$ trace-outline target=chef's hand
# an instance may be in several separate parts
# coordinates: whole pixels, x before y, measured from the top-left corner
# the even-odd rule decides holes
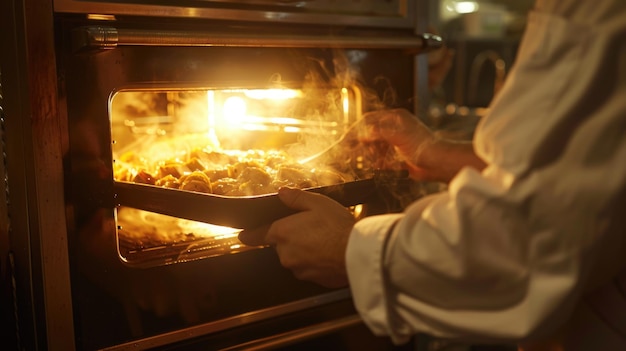
[[[408,167],[411,178],[418,180],[449,182],[460,169],[465,166],[471,166],[481,170],[486,165],[474,154],[472,143],[441,139],[414,115],[406,109],[393,109],[369,112],[363,115],[363,119],[350,132],[350,138],[356,138],[363,142],[371,142],[377,140],[383,140],[394,147],[398,156]]]
[[[265,227],[252,230],[245,230],[238,235],[241,242],[248,245],[258,245],[267,244],[274,246],[283,266],[291,270],[297,279],[312,281],[325,287],[334,288],[342,287],[348,284],[345,262],[345,252],[349,235],[355,222],[355,218],[345,207],[331,199],[322,195],[291,188],[281,188],[278,193],[280,200],[290,208],[299,211],[293,215],[280,219]]]

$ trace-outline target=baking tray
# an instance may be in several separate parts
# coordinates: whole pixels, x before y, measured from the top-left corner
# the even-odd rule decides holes
[[[256,196],[224,196],[166,188],[143,184],[115,181],[114,186],[114,195],[116,206],[126,206],[176,217],[218,225],[241,229],[255,228],[297,212],[282,204],[276,193]],[[358,180],[335,185],[309,188],[303,190],[325,195],[348,207],[364,203],[376,194],[380,177],[371,178]]]

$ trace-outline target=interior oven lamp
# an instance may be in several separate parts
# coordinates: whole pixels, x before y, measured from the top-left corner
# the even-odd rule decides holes
[[[303,130],[299,126],[303,120],[288,116],[296,100],[303,97],[304,93],[300,90],[294,89],[272,88],[269,89],[250,89],[222,90],[208,95],[209,100],[209,124],[215,128],[225,127],[229,132],[229,136],[238,131],[274,131],[286,133],[298,133]],[[222,102],[221,108],[217,105]]]

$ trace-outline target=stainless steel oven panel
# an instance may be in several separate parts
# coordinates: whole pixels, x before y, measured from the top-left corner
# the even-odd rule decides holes
[[[112,142],[108,106],[111,93],[128,87],[199,86],[255,86],[271,83],[270,78],[279,73],[283,81],[298,83],[310,72],[316,72],[325,82],[334,76],[335,49],[322,48],[146,46],[139,45],[119,46],[111,50],[95,50],[76,53],[71,50],[70,29],[86,25],[82,21],[75,26],[71,22],[60,41],[64,45],[59,53],[58,67],[69,142],[65,160],[66,206],[69,220],[67,238],[71,263],[72,304],[75,312],[77,346],[83,349],[98,349],[176,333],[191,328],[201,334],[200,326],[214,326],[222,320],[271,308],[304,300],[323,305],[327,302],[316,298],[332,291],[309,283],[296,280],[289,271],[284,269],[272,249],[261,249],[149,268],[130,268],[120,260],[117,249],[116,229],[112,189]],[[413,101],[414,55],[400,49],[344,49],[342,53],[359,65],[363,85],[369,87],[383,98],[391,86],[398,91],[388,98],[396,106],[409,108]]]
[[[178,5],[178,1],[164,0],[144,0],[97,1],[79,0],[54,0],[54,11],[60,13],[73,13],[170,17],[185,17],[226,20],[283,23],[292,23],[334,25],[340,23],[347,26],[382,27],[391,28],[414,28],[416,23],[417,9],[416,0],[362,0],[357,3],[325,0],[208,0],[195,0],[187,1],[187,6]]]
[[[145,350],[175,343],[187,339],[215,333],[287,315],[326,304],[334,303],[342,300],[347,301],[350,297],[349,289],[342,289],[313,297],[242,314],[217,321],[198,325],[150,337],[116,345],[102,349],[102,351]],[[299,334],[312,334],[308,337],[330,332],[361,322],[360,318],[355,314],[311,325],[298,329]],[[261,339],[257,339],[238,346],[230,346],[226,349],[252,349],[253,345],[259,349],[274,347],[288,343],[292,338],[305,339],[308,335],[295,335],[295,330],[288,333],[274,335]]]

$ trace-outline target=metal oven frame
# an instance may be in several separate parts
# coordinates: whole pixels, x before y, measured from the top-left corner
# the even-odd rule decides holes
[[[128,5],[92,1],[60,0],[6,0],[0,5],[1,39],[0,55],[1,93],[0,107],[1,121],[0,136],[3,154],[0,170],[5,188],[0,199],[0,265],[2,276],[2,318],[11,328],[5,329],[6,337],[22,349],[73,350],[77,348],[71,284],[65,200],[66,177],[63,159],[69,147],[67,120],[61,117],[67,115],[62,78],[58,74],[55,30],[58,12],[107,15],[158,16],[162,18],[215,18],[249,21],[266,21],[270,18],[283,23],[318,24],[331,24],[340,19],[351,25],[359,27],[396,27],[413,28],[416,34],[426,32],[429,9],[427,1],[404,0],[406,12],[397,17],[384,17],[372,22],[358,16],[311,16],[306,14],[274,11],[261,12],[235,8],[185,8],[161,6]],[[86,46],[125,45],[124,38],[141,35],[150,37],[150,33],[129,33],[122,30],[113,36],[107,31],[89,37]],[[264,40],[275,46],[299,45],[290,37],[246,38],[231,36],[226,41],[238,41],[238,45],[260,45]],[[329,330],[359,324],[358,317],[351,316],[340,320],[331,327],[323,323],[307,331],[312,335],[325,333]],[[423,107],[428,99],[426,74],[413,77],[418,100]],[[427,72],[427,62],[425,56],[415,56],[415,72]],[[194,337],[211,332],[211,325],[195,329]],[[157,340],[153,346],[150,340],[145,341],[141,348],[161,345],[166,338]],[[386,44],[398,47],[408,45],[401,40]],[[313,45],[322,38],[312,36],[307,45]],[[179,39],[174,31],[169,36],[174,43]],[[208,45],[200,38],[196,45]],[[265,346],[273,345],[277,340],[269,340]],[[367,44],[357,41],[356,46]],[[114,43],[107,40],[116,37]],[[429,45],[426,40],[421,45]],[[289,338],[289,333],[282,336]]]

